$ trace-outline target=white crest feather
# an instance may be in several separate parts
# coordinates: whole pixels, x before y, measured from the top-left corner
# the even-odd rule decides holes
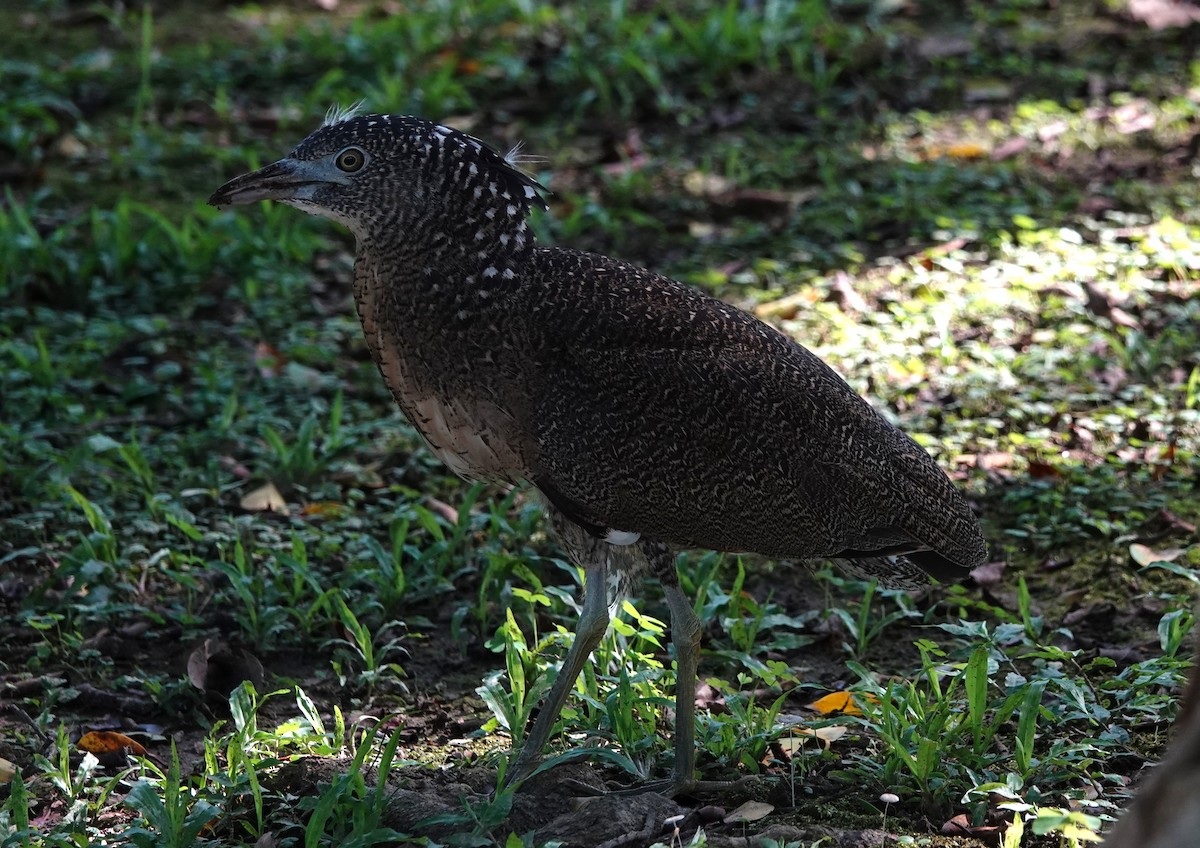
[[[503,157],[505,163],[514,168],[521,169],[531,166],[545,164],[548,160],[544,157],[536,155],[523,153],[524,142],[518,141]]]
[[[325,116],[322,126],[331,126],[345,121],[357,115],[362,109],[366,101],[361,99],[347,107],[343,107],[336,104],[330,107]]]

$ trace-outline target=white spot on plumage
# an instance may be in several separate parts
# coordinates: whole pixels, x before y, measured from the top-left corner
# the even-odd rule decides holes
[[[506,207],[507,215],[512,216],[516,216],[518,211],[517,207],[511,204]]]
[[[503,233],[499,236],[499,240],[502,246],[506,246],[510,240],[509,234],[503,234]]]
[[[493,266],[489,266],[483,270],[483,274],[484,278],[492,278],[497,276],[498,272],[497,268]]]
[[[625,531],[621,531],[613,529],[609,529],[605,536],[605,541],[614,546],[627,546],[636,543],[640,538],[640,533]]]
[[[532,199],[536,198],[537,194],[536,190],[532,186],[526,185],[524,188],[524,194],[527,199]]]
[[[503,272],[502,277],[507,280],[515,279],[515,275],[511,268],[506,268]]]

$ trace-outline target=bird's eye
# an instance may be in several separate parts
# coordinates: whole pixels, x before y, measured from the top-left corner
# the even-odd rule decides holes
[[[353,173],[360,169],[365,162],[365,155],[363,151],[354,147],[350,147],[341,151],[338,155],[335,161],[336,166],[341,170],[348,173]]]

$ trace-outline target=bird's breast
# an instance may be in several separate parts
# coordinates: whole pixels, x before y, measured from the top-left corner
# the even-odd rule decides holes
[[[515,482],[527,476],[531,449],[515,416],[521,406],[520,380],[507,379],[494,353],[496,333],[483,334],[456,316],[461,307],[452,290],[421,289],[404,275],[384,274],[373,257],[360,255],[355,271],[355,298],[368,347],[390,392],[434,455],[460,477],[473,480]]]
[[[419,432],[433,454],[457,475],[465,479],[495,482],[515,482],[526,475],[526,463],[513,437],[511,416],[488,401],[454,400],[426,396],[402,399],[401,405],[410,421]]]

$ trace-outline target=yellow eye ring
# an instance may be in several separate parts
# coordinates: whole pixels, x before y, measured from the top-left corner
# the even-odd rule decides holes
[[[335,165],[344,172],[351,173],[360,170],[365,163],[366,157],[363,151],[355,147],[348,147],[340,152],[335,159]]]

